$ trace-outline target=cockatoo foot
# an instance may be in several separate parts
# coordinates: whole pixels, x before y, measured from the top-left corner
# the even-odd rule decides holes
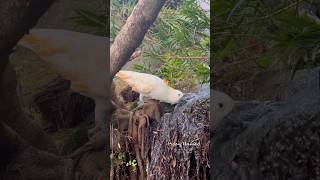
[[[137,105],[140,106],[142,106],[144,103],[144,101],[138,101]]]
[[[142,94],[140,94],[139,99],[139,101],[137,103],[137,107],[141,107],[144,103],[144,98]]]
[[[143,107],[144,103],[142,102],[143,103],[138,103],[138,105],[133,109],[141,109],[139,108]]]

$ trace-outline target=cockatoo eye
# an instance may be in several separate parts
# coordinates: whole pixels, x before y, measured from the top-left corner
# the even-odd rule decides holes
[[[224,107],[223,103],[218,103],[218,105],[221,109],[222,108]]]

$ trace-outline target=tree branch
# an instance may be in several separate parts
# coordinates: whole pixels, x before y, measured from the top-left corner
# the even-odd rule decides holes
[[[137,47],[139,47],[143,39],[149,28],[155,20],[161,8],[164,4],[166,0],[139,0],[134,9],[132,13],[127,20],[125,25],[121,29],[114,41],[110,49],[110,64],[111,80],[114,76],[125,64],[125,63],[129,61],[130,57]]]
[[[8,62],[8,56],[12,51],[13,48],[17,43],[28,31],[30,29],[35,26],[39,19],[56,0],[45,0],[47,1],[39,0],[1,0],[0,3],[0,54],[0,80],[1,80],[5,68]]]
[[[40,131],[32,128],[34,126],[27,126],[33,124],[24,116],[22,116],[22,112],[21,107],[18,106],[16,97],[15,76],[9,76],[13,78],[10,84],[12,84],[12,91],[8,97],[8,87],[4,86],[4,82],[3,77],[9,61],[9,56],[12,50],[22,36],[37,23],[38,20],[47,9],[52,5],[55,0],[45,0],[47,1],[39,0],[1,0],[0,3],[0,72],[0,105],[1,123],[9,123],[11,125],[18,121],[22,123],[20,130],[26,133],[31,132],[36,132]],[[16,149],[17,144],[16,144],[9,139],[6,141],[2,141],[5,145],[8,148]],[[0,137],[4,138],[13,136],[8,133],[9,131],[0,131]],[[37,136],[42,140],[47,139],[42,137],[41,137]],[[5,125],[0,125],[5,128]],[[40,136],[44,134],[41,132]],[[5,146],[2,143],[2,147]],[[3,153],[2,156],[6,156]],[[14,129],[13,127],[10,128]],[[26,129],[24,128],[29,127]],[[30,140],[29,138],[26,139]]]

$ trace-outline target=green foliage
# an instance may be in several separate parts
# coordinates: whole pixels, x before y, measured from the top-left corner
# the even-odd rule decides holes
[[[92,9],[76,8],[72,11],[74,11],[75,15],[69,18],[79,25],[86,27],[90,27],[94,29],[95,31],[92,32],[95,34],[99,34],[107,36],[109,36],[108,31],[109,27],[108,16],[107,11],[99,11],[101,12]]]
[[[147,34],[141,47],[145,48],[141,58],[148,59],[139,64],[134,64],[133,68],[137,71],[154,74],[164,78],[174,87],[181,87],[190,86],[209,81],[210,71],[208,64],[209,49],[210,45],[209,35],[203,32],[204,29],[209,29],[209,18],[202,9],[199,8],[195,0],[182,0],[178,6],[173,8],[169,6],[163,7],[159,15]],[[135,2],[134,0],[129,0],[120,2],[112,0],[111,36],[114,37],[125,22],[126,19],[133,9]],[[160,67],[154,68],[152,67],[152,63],[156,61],[162,61]]]
[[[135,5],[136,1],[137,0],[111,0],[111,17],[113,18],[110,18],[110,34],[111,42],[113,42],[113,41],[116,36],[116,35],[120,30],[131,13]]]
[[[270,58],[266,57],[262,57],[258,59],[257,62],[258,65],[263,68],[267,68],[270,67],[270,66],[272,62],[272,60]]]
[[[152,68],[151,64],[146,62],[142,65],[136,64],[134,65],[134,69],[141,72],[146,72],[154,74],[159,76],[168,81],[169,85],[179,88],[184,88],[188,89],[193,87],[198,84],[207,83],[210,81],[210,68],[208,64],[209,63],[205,63],[207,56],[201,56],[202,50],[192,50],[186,49],[186,52],[182,53],[186,56],[178,56],[171,52],[168,52],[161,57],[162,65],[156,69]]]
[[[152,38],[159,44],[149,44],[154,47],[161,45],[160,46],[158,53],[170,51],[178,51],[182,48],[199,47],[202,39],[208,39],[209,36],[202,32],[204,29],[209,28],[209,18],[202,9],[200,9],[195,0],[184,0],[181,5],[176,9],[172,9],[167,7],[163,7],[154,25],[150,30]],[[206,53],[209,49],[205,49]]]
[[[219,49],[215,51],[215,53],[213,57],[215,61],[222,61],[223,59],[224,58],[228,56],[236,49],[237,45],[235,39],[231,38],[227,38],[226,40],[222,41]]]
[[[137,163],[136,159],[132,159],[131,161],[131,159],[127,160],[125,154],[122,152],[117,152],[119,153],[114,153],[110,154],[110,157],[112,166],[121,165],[119,166],[123,165],[130,168],[131,170],[135,172],[137,169]]]
[[[209,82],[210,72],[210,68],[208,64],[210,41],[209,35],[204,32],[205,29],[209,30],[209,16],[197,5],[195,0],[183,0],[178,8],[163,7],[154,24],[147,35],[147,37],[143,45],[145,49],[144,57],[148,58],[161,60],[162,64],[158,69],[154,70],[147,64],[134,66],[137,71],[150,73],[158,75],[162,77],[168,81],[171,86],[179,88],[190,87],[200,83]]]
[[[214,31],[214,45],[213,63],[226,62],[230,62],[236,64],[244,59],[250,59],[257,64],[257,66],[263,70],[268,69],[290,69],[294,73],[297,69],[301,68],[318,66],[320,62],[319,60],[320,24],[314,20],[311,13],[304,13],[311,10],[305,5],[313,5],[319,11],[319,2],[310,0],[287,1],[283,0],[278,1],[272,0],[268,1],[258,0],[253,1],[235,0],[213,0],[211,3],[211,9],[214,13],[213,20],[215,22]],[[254,41],[258,41],[262,48],[260,51],[256,51]],[[247,64],[243,64],[245,68]]]
[[[133,66],[137,71],[157,74],[167,79],[172,86],[181,86],[188,83],[193,85],[209,81],[210,71],[208,64],[210,42],[209,34],[204,32],[204,30],[209,30],[209,16],[197,5],[195,0],[183,0],[174,6],[167,6],[163,7],[153,26],[149,30],[142,45],[144,51],[142,55],[142,59],[149,59],[161,61],[162,63],[161,67],[156,70],[152,69],[150,62]],[[111,7],[110,32],[111,43],[135,7],[136,0],[111,0]],[[79,25],[95,28],[98,33],[105,32],[110,24],[105,21],[108,16],[106,12],[95,12],[94,10],[80,9],[74,9],[76,16],[71,18]]]
[[[273,54],[269,55],[275,59],[282,60],[293,72],[300,68],[304,68],[311,65],[311,67],[318,66],[320,63],[319,55],[320,51],[320,24],[317,24],[313,21],[307,15],[301,16],[296,15],[292,12],[288,12],[279,18],[279,27],[274,33],[269,35],[269,36],[273,43],[270,49]]]
[[[132,170],[132,171],[136,171],[137,169],[137,161],[134,159],[129,161],[126,163],[126,166],[130,167]]]
[[[163,59],[164,63],[159,69],[160,70],[156,73],[161,76],[168,81],[170,85],[175,86],[189,86],[186,84],[193,85],[197,85],[197,84],[209,82],[210,74],[210,69],[208,65],[198,60],[191,60],[181,59],[169,53],[167,53],[164,57]],[[186,82],[184,81],[189,80]]]
[[[104,29],[107,29],[108,26],[106,20],[107,19],[106,14],[102,13],[101,14],[93,12],[93,11],[82,9],[74,9],[74,11],[76,14],[77,15],[71,18],[72,19],[77,23],[81,25]]]
[[[119,153],[117,159],[121,161],[125,161],[125,157],[124,153]]]

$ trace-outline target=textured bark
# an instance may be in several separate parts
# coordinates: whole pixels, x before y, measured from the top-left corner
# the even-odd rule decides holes
[[[29,179],[36,180],[72,180],[74,176],[74,164],[72,160],[67,158],[55,155],[35,148],[31,146],[26,147],[28,148],[24,148],[24,150],[16,155],[12,160],[11,158],[11,163],[7,166],[5,171],[0,174],[0,179],[15,180]]]
[[[134,9],[132,13],[128,18],[125,24],[121,29],[114,41],[110,49],[110,76],[108,80],[107,84],[111,86],[111,83],[114,76],[125,64],[125,63],[129,61],[131,56],[140,45],[143,39],[149,28],[155,20],[161,8],[164,4],[166,0],[139,0]],[[111,102],[111,107],[107,113],[109,117],[113,114],[117,107],[118,106]],[[107,122],[112,122],[108,118]],[[109,169],[109,164],[107,164],[107,169]],[[109,160],[109,156],[107,156],[107,160]],[[109,97],[113,99],[113,96]],[[111,92],[112,94],[112,87]]]
[[[41,112],[43,117],[42,123],[45,128],[46,132],[54,132],[62,128],[70,128],[74,124],[72,116],[71,101],[71,92],[69,91],[70,87],[70,81],[65,80],[60,77],[57,77],[44,87],[40,93],[36,95],[34,100],[36,104]]]
[[[37,129],[38,127],[31,123],[29,119],[23,115],[16,92],[16,78],[14,73],[9,68],[6,84],[3,84],[3,76],[9,60],[9,55],[17,42],[28,30],[34,26],[39,18],[54,1],[52,0],[45,1],[37,0],[2,0],[0,3],[0,77],[0,105],[1,123],[2,123],[6,123],[11,128],[19,134],[18,138],[13,138],[17,135],[14,135],[8,131],[1,131],[0,136],[2,139],[1,143],[4,143],[0,146],[10,149],[16,149],[21,146],[22,140],[16,140],[19,139],[26,139],[29,143],[39,147],[41,149],[45,149],[51,151],[55,151],[55,148],[51,142],[44,133]],[[2,124],[2,128],[7,126]],[[2,156],[6,156],[6,154],[1,154]]]
[[[111,79],[113,79],[114,75],[121,69],[130,58],[134,52],[140,45],[143,39],[149,28],[155,20],[161,8],[164,4],[165,0],[139,0],[134,9],[132,13],[128,18],[125,24],[121,29],[121,30],[116,37],[110,49],[110,65]]]
[[[36,104],[41,112],[42,116],[42,124],[47,132],[54,132],[60,129],[71,128],[78,123],[87,119],[89,114],[93,114],[95,105],[93,100],[74,92],[70,91],[70,81],[63,79],[60,75],[42,88],[41,92],[34,96],[34,100],[35,104]]]
[[[2,0],[0,3],[0,10],[1,8],[0,15],[1,20],[0,22],[1,26],[0,27],[0,49],[10,51],[16,44],[19,39],[31,28],[36,24],[38,20],[55,1],[56,0],[49,0],[45,1],[39,0]]]
[[[210,167],[208,166],[209,162],[209,142],[210,137],[209,124],[209,112],[210,96],[209,85],[207,88],[197,93],[186,96],[176,105],[173,112],[164,114],[155,129],[151,140],[150,149],[150,157],[146,162],[146,167],[149,167],[147,171],[147,179],[154,180],[174,180],[178,179],[188,180],[199,179],[204,180],[209,178]]]
[[[17,94],[19,91],[17,87],[16,75],[13,68],[10,63],[7,66],[4,76],[3,82],[1,90],[2,101],[0,102],[4,103],[4,106],[1,106],[1,110],[0,112],[2,117],[4,118],[2,122],[6,123],[9,126],[14,130],[24,139],[30,144],[42,150],[46,150],[50,152],[58,152],[53,141],[41,128],[41,127],[34,123],[29,117],[25,115],[20,105],[19,98]]]
[[[149,100],[141,106],[131,111],[118,109],[114,115],[113,120],[118,122],[117,130],[114,129],[113,144],[112,148],[116,155],[120,152],[127,154],[129,159],[137,159],[136,175],[130,171],[121,163],[116,163],[112,171],[115,179],[121,179],[126,176],[129,179],[136,176],[140,179],[187,179],[209,179],[209,113],[209,85],[208,87],[199,93],[193,94],[186,96],[175,107],[165,107],[166,103],[160,103],[155,100]],[[167,113],[163,114],[163,109],[167,109]],[[127,132],[122,134],[120,132]]]
[[[21,37],[30,29],[36,24],[38,20],[41,16],[56,0],[49,0],[45,1],[39,0],[0,0],[0,10],[1,8],[0,15],[0,73],[3,73],[7,63],[8,63],[8,56],[11,52],[13,48]],[[0,78],[2,78],[2,74],[0,74]]]
[[[2,122],[0,122],[0,132],[1,130],[0,137],[0,145],[2,148],[1,150],[2,156],[0,156],[0,166],[5,166],[9,161],[12,158],[18,153],[20,152],[27,147],[27,143],[14,131],[12,129]]]
[[[116,162],[111,171],[111,179],[119,180],[126,179],[133,179],[146,180],[146,164],[148,160],[151,142],[152,133],[151,130],[151,122],[159,122],[162,114],[162,112],[158,101],[154,100],[148,100],[146,103],[138,107],[131,111],[119,108],[117,110],[113,116],[113,120],[118,127],[113,130],[112,143],[112,149],[117,155],[117,152],[124,152],[128,155],[129,159],[137,159],[137,171],[132,171],[131,167],[128,167],[121,163],[120,164]]]

